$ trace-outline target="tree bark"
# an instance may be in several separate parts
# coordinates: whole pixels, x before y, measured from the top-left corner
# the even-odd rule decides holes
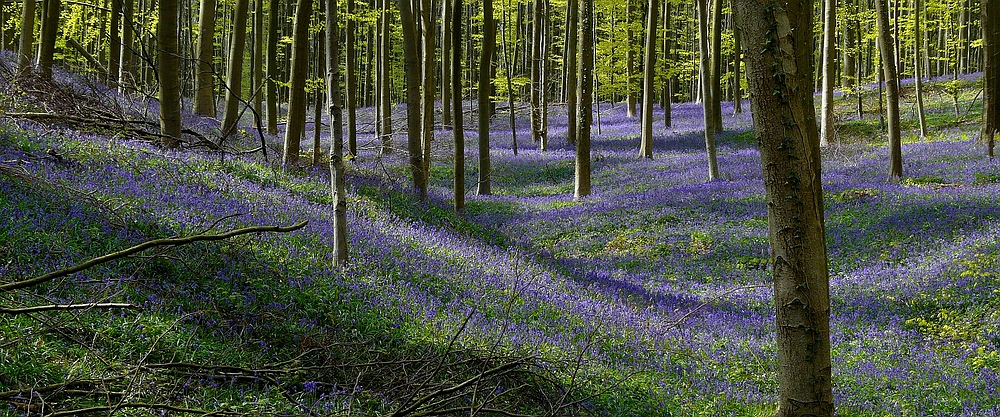
[[[734,115],[742,114],[742,100],[743,94],[741,85],[743,77],[741,73],[742,59],[742,38],[741,33],[734,20],[733,30],[734,44],[734,54],[733,58],[734,64],[733,90],[734,104]]]
[[[711,71],[709,77],[711,89],[710,100],[712,106],[711,117],[711,125],[715,132],[721,132],[723,128],[721,107],[722,93],[721,85],[722,69],[722,51],[721,44],[722,22],[722,0],[712,0],[712,9],[711,13],[712,21],[712,41],[710,54],[711,58]]]
[[[636,106],[637,106],[635,94],[635,73],[634,32],[632,28],[635,11],[635,7],[634,2],[639,0],[625,0],[627,5],[626,10],[626,55],[626,81],[627,109],[627,117],[631,118],[635,117],[637,111]]]
[[[671,29],[671,4],[669,0],[664,0],[663,9],[663,25],[664,29],[663,46],[663,66],[664,78],[662,104],[664,127],[670,128],[672,124],[672,119],[671,108],[673,100],[672,82],[673,78],[670,74],[671,72],[670,63],[673,33]]]
[[[778,363],[778,417],[793,416],[829,417],[833,415],[829,325],[829,283],[824,226],[820,157],[813,99],[813,1],[736,0],[737,23],[741,26],[748,53],[746,60],[755,133],[760,145],[766,192],[776,315]]]
[[[406,85],[407,131],[407,145],[411,174],[414,186],[418,191],[421,201],[425,201],[427,196],[424,166],[422,158],[421,139],[422,130],[421,119],[421,66],[419,52],[419,45],[420,39],[416,26],[416,19],[409,0],[398,0],[397,5],[402,26],[404,58],[404,69]]]
[[[45,19],[42,26],[38,60],[38,68],[40,76],[46,79],[51,79],[52,75],[52,68],[54,64],[54,59],[55,47],[60,17],[61,5],[60,0],[49,0],[45,3],[47,9],[45,15]]]
[[[356,45],[355,0],[347,0],[346,39],[345,37],[346,49],[346,77],[345,81],[346,97],[345,105],[347,109],[347,132],[348,154],[352,158],[357,156],[357,93],[358,91],[356,69],[357,64],[356,59],[357,54]]]
[[[422,43],[421,56],[423,60],[421,68],[422,76],[422,94],[421,98],[422,110],[422,132],[421,136],[422,154],[422,183],[418,188],[421,192],[421,199],[426,200],[430,170],[431,154],[431,143],[434,138],[434,112],[436,94],[435,41],[434,36],[436,32],[434,25],[432,0],[421,0],[420,17],[421,21],[420,32]]]
[[[654,82],[656,74],[657,30],[658,7],[660,0],[648,0],[645,46],[642,115],[642,123],[640,155],[647,158],[653,158],[653,106],[655,90]]]
[[[998,96],[1000,96],[1000,0],[983,0],[981,7],[982,11],[981,22],[983,30],[983,55],[984,71],[983,80],[984,84],[981,140],[987,145],[987,153],[991,160],[994,156],[995,137],[1000,129],[1000,104],[998,104]]]
[[[532,137],[533,141],[540,143],[543,136],[540,103],[543,95],[544,96],[542,80],[542,47],[544,26],[542,23],[542,4],[543,0],[533,0],[532,18],[531,65],[531,115]]]
[[[451,20],[451,42],[452,64],[450,69],[452,73],[451,80],[454,84],[451,89],[454,105],[453,129],[454,141],[454,156],[453,160],[454,168],[454,208],[456,212],[464,214],[465,210],[465,152],[464,127],[462,99],[462,76],[461,72],[462,36],[462,0],[453,0],[453,16]]]
[[[132,86],[135,80],[132,68],[133,65],[132,60],[133,55],[132,48],[134,41],[135,26],[134,15],[134,0],[120,0],[122,5],[120,62],[119,64],[118,83],[119,91],[124,92],[126,88]],[[171,75],[176,79],[176,74]],[[177,0],[166,0],[175,2]]]
[[[708,181],[715,181],[719,176],[715,138],[715,128],[713,124],[713,100],[712,96],[711,75],[708,38],[709,34],[708,25],[708,10],[707,0],[697,0],[699,19],[699,43],[702,103],[703,111],[704,137],[708,159]]]
[[[581,13],[581,27],[582,37],[580,41],[580,50],[581,54],[579,87],[580,105],[580,116],[579,137],[576,143],[575,178],[574,196],[577,201],[591,194],[591,124],[593,115],[592,108],[594,82],[593,84],[594,46],[594,0],[582,0],[583,6]],[[574,2],[579,0],[569,0]]]
[[[214,40],[216,21],[216,0],[201,0],[199,18],[199,38],[197,46],[198,53],[197,62],[198,71],[196,81],[196,91],[194,107],[195,113],[211,117],[216,117],[216,110],[214,96],[214,72],[213,68],[214,46]],[[114,4],[122,0],[112,0]]]
[[[178,19],[178,0],[159,0],[159,14],[156,29],[158,51],[157,55],[160,90],[160,125],[163,145],[169,148],[179,147],[181,134],[180,103],[180,89],[178,76],[180,61],[177,31]]]
[[[35,0],[22,0],[21,30],[18,51],[18,72],[23,74],[31,71],[32,67],[32,48],[34,41],[34,25],[36,4]]]
[[[441,30],[441,43],[442,47],[441,64],[441,71],[442,125],[445,127],[452,125],[452,116],[451,112],[452,100],[451,90],[452,86],[451,73],[451,66],[452,64],[450,47],[452,47],[451,36],[451,22],[453,13],[451,0],[442,0]]]
[[[278,95],[277,82],[278,78],[277,47],[279,33],[278,26],[279,0],[270,0],[268,15],[267,65],[266,73],[268,77],[266,87],[266,92],[267,98],[266,102],[267,110],[267,132],[272,135],[277,135],[278,105]]]
[[[335,203],[334,216],[334,266],[340,268],[348,263],[347,212],[345,170],[343,158],[343,126],[340,88],[339,27],[338,10],[336,0],[326,0],[326,14],[325,18],[326,34],[325,44],[326,56],[325,66],[328,103],[331,122],[331,148],[330,157],[331,187],[332,197]]]
[[[824,17],[822,61],[823,68],[822,73],[823,80],[821,112],[820,147],[826,147],[833,141],[835,136],[833,95],[835,86],[834,79],[834,74],[836,39],[836,0],[824,0]]]
[[[914,18],[914,58],[915,96],[917,107],[919,130],[921,140],[925,140],[927,136],[927,128],[923,98],[922,63],[922,58],[921,51],[923,31],[921,27],[921,23],[922,5],[921,0],[914,0],[914,8],[913,12]]]
[[[477,193],[481,195],[491,195],[490,142],[491,97],[492,59],[494,54],[496,38],[496,22],[493,15],[493,7],[492,0],[485,0],[483,4],[483,43],[479,66],[478,91],[478,128],[479,132],[478,145],[479,154],[478,158],[479,166]]]
[[[304,130],[306,108],[305,86],[308,68],[309,25],[312,12],[312,0],[298,0],[295,12],[293,32],[291,65],[289,87],[288,114],[284,138],[283,163],[287,167],[291,168],[298,164],[301,138]]]
[[[844,33],[843,68],[842,72],[843,76],[842,84],[845,90],[849,90],[853,88],[857,79],[857,69],[856,56],[857,56],[855,40],[856,33],[854,29],[853,24],[857,17],[852,14],[851,16],[845,16]],[[857,0],[846,0],[851,10],[855,9],[854,2]]]
[[[237,0],[235,6],[234,17],[227,70],[226,104],[222,126],[223,137],[233,133],[238,123],[243,86],[243,65],[249,4],[249,0]]]
[[[379,110],[380,114],[379,129],[381,142],[380,153],[384,154],[392,152],[392,100],[390,92],[390,68],[391,62],[389,41],[391,33],[390,16],[389,8],[388,4],[389,0],[381,0],[381,35],[378,36],[380,45],[380,64],[378,82]]]
[[[899,111],[899,84],[893,52],[893,40],[891,34],[888,17],[888,8],[885,0],[875,0],[877,22],[879,33],[879,46],[881,54],[884,78],[886,85],[886,108],[888,129],[890,161],[889,174],[891,180],[899,179],[903,176],[901,150],[901,141]]]
[[[263,76],[263,38],[264,34],[263,27],[263,21],[264,17],[263,8],[263,0],[254,0],[253,40],[253,62],[251,90],[254,94],[253,99],[253,106],[256,114],[255,117],[259,118],[263,113],[263,94],[262,89],[264,81]]]
[[[577,84],[578,70],[578,52],[579,40],[578,36],[579,6],[579,0],[567,0],[567,20],[566,25],[567,29],[566,64],[566,72],[564,93],[566,97],[567,109],[567,143],[572,144],[576,143],[578,136],[578,88]]]

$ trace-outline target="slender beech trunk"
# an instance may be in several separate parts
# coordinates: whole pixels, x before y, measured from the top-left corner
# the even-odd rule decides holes
[[[36,4],[35,0],[22,0],[21,30],[18,51],[18,72],[23,74],[31,71],[32,65],[32,46],[34,42],[34,25]]]
[[[508,108],[509,122],[512,140],[512,151],[515,157],[518,153],[517,135],[515,121],[514,90],[512,83],[514,61],[517,59],[511,55],[516,55],[516,52],[510,52],[507,43],[507,34],[510,22],[509,15],[510,6],[508,3],[507,11],[504,12],[503,23],[501,30],[501,44],[503,51],[506,83],[508,99]]]
[[[895,57],[893,53],[893,41],[889,24],[887,0],[875,0],[877,22],[879,33],[879,46],[881,54],[883,71],[886,88],[886,105],[889,141],[890,165],[889,173],[890,179],[896,180],[901,178],[903,174],[902,166],[900,125],[899,114],[899,86],[895,63]]]
[[[353,158],[357,156],[357,96],[358,90],[356,70],[357,63],[356,60],[357,51],[355,43],[356,41],[355,6],[355,0],[347,0],[347,11],[345,44],[346,64],[346,80],[345,78],[346,100],[345,105],[347,109],[347,131],[348,155]]]
[[[441,34],[442,37],[441,42],[442,48],[441,63],[441,81],[442,121],[443,127],[452,126],[452,120],[451,108],[452,104],[451,90],[452,86],[451,73],[451,54],[450,49],[452,45],[451,38],[451,30],[452,2],[451,0],[442,0]]]
[[[922,58],[921,51],[923,31],[921,27],[921,23],[922,5],[921,0],[914,0],[914,7],[913,11],[914,19],[914,61],[915,95],[917,110],[919,128],[919,132],[921,140],[925,140],[927,136],[927,128],[923,98],[922,63]]]
[[[672,123],[671,107],[673,100],[673,94],[672,83],[673,77],[669,75],[671,71],[670,64],[672,41],[674,34],[671,28],[671,4],[669,0],[664,0],[663,9],[663,25],[664,29],[663,50],[663,71],[666,76],[664,79],[663,90],[662,104],[664,127],[671,127]]]
[[[723,128],[721,107],[722,93],[721,85],[722,71],[722,50],[721,46],[722,20],[722,0],[711,0],[712,4],[711,19],[712,17],[711,48],[710,54],[711,58],[711,71],[709,77],[711,89],[710,100],[712,107],[711,118],[711,125],[715,132],[721,132]]]
[[[452,8],[454,16],[451,20],[451,43],[452,63],[451,68],[453,85],[451,90],[454,104],[453,130],[454,140],[454,207],[456,212],[464,214],[465,210],[465,152],[464,127],[462,99],[462,75],[461,71],[462,39],[462,0],[444,0],[454,2]]]
[[[639,0],[625,0],[627,5],[626,10],[626,62],[626,73],[627,117],[632,118],[636,116],[637,107],[635,92],[635,59],[634,32],[632,28],[634,16],[636,12],[634,2]]]
[[[539,142],[539,150],[543,152],[548,150],[549,103],[550,96],[549,83],[551,61],[550,46],[552,43],[552,34],[550,14],[550,5],[549,0],[543,0],[542,20],[543,24],[543,34],[542,57],[540,98],[542,110],[541,113],[541,134]]]
[[[707,0],[697,0],[699,29],[699,43],[701,83],[701,88],[703,113],[704,135],[708,160],[708,181],[715,181],[719,176],[715,138],[715,129],[712,122],[714,118],[712,114],[713,110],[712,88],[710,83],[709,52],[708,7]]]
[[[214,72],[213,68],[214,46],[214,40],[216,21],[216,0],[201,0],[199,18],[199,37],[197,46],[198,56],[197,64],[196,91],[194,109],[195,113],[215,118],[216,114],[214,95]],[[113,3],[118,3],[122,0],[112,0]]]
[[[160,125],[163,145],[169,148],[177,148],[180,144],[181,131],[179,78],[177,75],[179,71],[180,62],[177,27],[178,23],[178,0],[160,0],[159,5],[157,26],[156,27],[158,70],[160,89]]]
[[[533,0],[532,18],[531,65],[531,97],[530,95],[531,110],[532,139],[536,142],[541,142],[543,132],[542,131],[541,109],[540,104],[542,98],[544,86],[542,82],[542,47],[544,26],[542,23],[542,6],[543,0]]]
[[[741,73],[742,68],[742,37],[741,32],[735,22],[735,16],[734,14],[733,34],[734,44],[733,63],[734,67],[733,86],[734,115],[742,114],[742,99],[743,95],[742,88],[742,81],[743,77]]]
[[[478,145],[479,154],[478,158],[479,166],[477,193],[481,195],[491,195],[490,144],[491,95],[492,63],[496,39],[496,22],[493,15],[493,7],[492,0],[485,0],[483,4],[483,42],[479,65],[478,88],[478,128],[479,132]]]
[[[856,58],[857,54],[856,49],[856,32],[854,29],[854,23],[857,17],[852,15],[844,17],[844,47],[842,55],[843,56],[842,85],[845,90],[851,90],[854,86],[857,80],[857,65]],[[854,11],[855,7],[854,5],[857,0],[846,0],[850,10]]]
[[[124,91],[128,87],[133,86],[135,79],[133,72],[133,49],[136,24],[134,17],[134,0],[120,0],[122,4],[120,61],[119,65],[118,82],[119,91]],[[171,76],[177,78],[176,73]],[[175,0],[166,0],[169,1],[177,1]]]
[[[832,417],[834,409],[832,387],[829,323],[830,303],[820,160],[813,97],[813,2],[802,0],[736,0],[737,23],[741,26],[748,53],[746,57],[754,131],[760,146],[766,193],[776,316],[776,344],[778,356],[778,409],[773,415],[777,417]]]
[[[60,16],[61,6],[60,0],[47,0],[46,5],[45,21],[43,23],[39,48],[38,67],[40,76],[46,79],[51,79],[52,75],[52,68],[54,64],[54,56]]]
[[[431,153],[431,143],[434,138],[434,112],[436,92],[435,45],[435,33],[433,8],[431,0],[421,0],[420,15],[420,31],[422,43],[422,48],[421,52],[422,62],[421,70],[422,74],[422,94],[421,98],[422,110],[422,132],[421,137],[423,170],[422,183],[419,187],[422,199],[426,199],[430,171]]]
[[[418,190],[421,201],[425,201],[427,196],[424,166],[422,159],[421,138],[422,131],[421,118],[421,66],[419,48],[420,39],[416,26],[416,20],[410,0],[398,0],[397,5],[402,26],[404,58],[404,69],[406,84],[407,130],[407,145],[411,173],[414,185]]]
[[[578,58],[579,36],[578,24],[579,20],[579,0],[568,0],[567,5],[566,67],[565,84],[564,92],[567,105],[567,143],[575,144],[579,135],[578,105],[579,101],[578,91]]]
[[[268,23],[267,58],[266,66],[267,78],[266,92],[267,98],[266,102],[267,110],[267,132],[272,135],[277,135],[278,105],[278,91],[277,87],[278,75],[278,59],[277,48],[279,33],[278,26],[279,0],[269,0]]]
[[[309,49],[309,28],[312,11],[312,0],[298,0],[294,16],[291,64],[289,84],[289,90],[288,113],[284,138],[283,164],[292,169],[298,162],[302,135],[304,130],[306,111],[306,101],[305,86],[308,69]]]
[[[580,117],[579,136],[576,142],[575,177],[574,186],[574,197],[577,201],[591,194],[591,125],[593,114],[592,108],[593,98],[593,65],[595,56],[594,49],[594,0],[582,0],[581,20],[580,59],[579,93],[580,99]],[[581,0],[569,0],[575,2]]]
[[[991,160],[994,156],[995,137],[1000,129],[1000,105],[998,101],[1000,94],[1000,0],[983,0],[982,4],[981,21],[983,33],[983,57],[984,71],[983,80],[984,84],[981,140],[987,145],[987,153]]]
[[[256,118],[263,114],[263,94],[262,90],[263,82],[263,38],[264,34],[263,27],[263,0],[254,0],[253,42],[253,62],[251,90],[254,94],[253,103]]]
[[[389,41],[391,33],[390,16],[388,4],[389,0],[381,0],[382,9],[381,12],[381,35],[377,37],[380,43],[380,71],[378,81],[380,112],[379,130],[381,135],[381,142],[380,153],[385,154],[392,152],[392,100],[390,92],[390,68],[391,62]],[[415,101],[413,105],[417,105]]]
[[[227,83],[225,108],[222,126],[223,137],[233,133],[238,123],[242,100],[244,60],[244,55],[249,4],[249,0],[237,0],[235,6],[234,17],[227,70]]]
[[[325,62],[327,94],[331,125],[331,140],[330,163],[332,198],[335,202],[334,215],[334,242],[335,250],[334,267],[344,267],[348,261],[347,218],[347,212],[345,170],[343,158],[343,127],[340,86],[341,79],[340,68],[339,25],[337,0],[325,0],[327,13],[325,18],[326,34],[325,44],[326,58]]]
[[[822,54],[822,76],[823,80],[822,89],[821,122],[819,145],[825,147],[831,144],[835,137],[833,95],[835,86],[834,77],[836,39],[836,0],[825,0]]]
[[[653,105],[655,92],[654,83],[656,72],[656,68],[658,12],[657,8],[661,0],[648,0],[648,7],[646,29],[643,86],[642,123],[640,155],[647,158],[653,158]]]

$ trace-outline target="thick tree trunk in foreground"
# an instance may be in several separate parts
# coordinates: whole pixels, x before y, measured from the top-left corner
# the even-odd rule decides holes
[[[594,84],[593,80],[594,60],[594,0],[582,0],[581,21],[581,27],[582,37],[580,41],[580,76],[579,80],[580,114],[579,136],[576,143],[575,181],[574,196],[577,200],[590,195],[591,191],[591,124],[593,116],[592,108]],[[569,0],[574,2],[580,0]]]
[[[180,103],[180,88],[178,76],[180,61],[177,30],[178,14],[178,0],[159,0],[159,15],[157,24],[158,70],[160,89],[160,120],[162,143],[169,148],[179,147],[181,134]]]
[[[821,112],[820,146],[824,147],[829,145],[835,137],[833,94],[835,86],[834,79],[835,68],[836,30],[836,0],[825,0],[822,60],[822,74],[823,80]]]
[[[715,181],[719,176],[715,138],[715,128],[714,124],[712,89],[710,80],[711,76],[708,35],[709,37],[708,22],[707,0],[698,0],[699,44],[701,80],[700,84],[702,96],[704,135],[708,160],[708,181]]]
[[[493,16],[493,9],[492,0],[488,0],[483,3],[483,43],[479,66],[478,89],[478,128],[479,132],[478,145],[479,154],[478,158],[479,166],[477,194],[481,195],[491,195],[490,141],[491,97],[492,61],[495,49],[496,35],[496,22]]]
[[[55,47],[60,17],[61,5],[60,0],[49,0],[45,3],[47,7],[43,24],[39,48],[38,64],[39,74],[44,78],[51,79],[54,62]]]
[[[766,189],[776,314],[779,397],[778,417],[794,416],[831,417],[834,410],[831,380],[829,321],[829,282],[825,241],[820,160],[813,97],[813,55],[812,22],[813,1],[736,0],[737,21],[744,35],[748,78],[755,133],[759,142]]]
[[[242,100],[243,79],[243,62],[245,46],[249,0],[237,0],[234,13],[234,22],[232,31],[227,70],[226,104],[222,126],[223,135],[229,135],[233,133],[238,122]]]
[[[886,107],[889,142],[890,164],[889,175],[891,179],[900,179],[903,174],[902,166],[899,109],[899,85],[893,50],[893,44],[888,17],[888,8],[884,0],[875,0],[876,12],[879,34],[879,48],[881,53],[884,78],[886,85]]]
[[[211,117],[216,117],[216,111],[214,97],[214,71],[212,66],[213,62],[214,50],[213,46],[216,22],[216,0],[201,0],[199,19],[199,37],[197,45],[197,65],[196,90],[194,108],[195,113]],[[111,0],[116,3],[121,0]]]
[[[283,164],[290,167],[298,163],[301,138],[304,130],[306,111],[306,101],[305,86],[308,68],[309,25],[312,12],[312,0],[298,0],[294,20],[291,69],[289,91],[288,114],[284,139]]]
[[[660,0],[649,0],[648,5],[645,46],[642,112],[642,121],[640,156],[647,158],[653,158],[653,106],[655,90],[654,85],[657,48],[657,29],[658,7]]]
[[[348,260],[346,188],[345,171],[343,156],[343,126],[340,89],[339,42],[339,28],[337,4],[336,0],[325,0],[327,10],[325,19],[326,33],[325,45],[326,55],[326,79],[328,103],[331,122],[331,150],[330,155],[331,187],[332,197],[335,203],[334,216],[334,241],[335,251],[334,266],[339,267],[345,266]],[[317,124],[316,129],[321,129]]]
[[[34,42],[34,31],[33,30],[21,30],[19,41],[18,56],[18,73],[24,73],[30,71],[32,67],[32,46]],[[34,26],[36,4],[35,0],[23,0],[22,7],[21,28],[33,28]]]
[[[427,193],[421,145],[422,128],[421,111],[421,67],[419,49],[420,38],[416,26],[416,18],[411,7],[410,0],[398,0],[397,4],[402,25],[404,59],[404,69],[406,84],[407,132],[407,145],[411,174],[414,186],[418,190],[421,201],[426,200]]]
[[[984,73],[983,77],[984,83],[983,117],[981,139],[987,144],[987,151],[990,158],[994,157],[994,149],[995,137],[1000,129],[1000,104],[998,104],[998,96],[1000,96],[1000,0],[983,0],[982,7]]]

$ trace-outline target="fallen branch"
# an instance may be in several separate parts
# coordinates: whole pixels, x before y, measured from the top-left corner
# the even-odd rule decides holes
[[[202,234],[185,237],[158,239],[145,242],[127,249],[91,259],[83,263],[46,274],[30,279],[0,285],[0,293],[30,287],[94,267],[107,262],[118,259],[156,247],[167,246],[179,246],[202,241],[213,241],[224,240],[246,234],[270,232],[277,233],[287,233],[303,227],[309,222],[305,221],[294,225],[285,227],[281,226],[257,226],[234,230],[226,233],[209,235]]]
[[[0,314],[6,314],[13,315],[35,313],[49,311],[62,311],[77,310],[100,309],[122,309],[141,310],[141,308],[133,304],[121,303],[90,303],[88,304],[76,304],[54,305],[48,305],[9,309],[0,307]]]
[[[123,403],[111,406],[98,406],[80,409],[70,410],[57,412],[45,415],[45,417],[54,417],[73,416],[85,414],[114,411],[126,408],[154,409],[178,412],[180,413],[199,414],[203,416],[225,415],[232,416],[244,415],[239,413],[224,411],[218,411],[212,412],[204,410],[179,407],[166,404],[146,403]]]

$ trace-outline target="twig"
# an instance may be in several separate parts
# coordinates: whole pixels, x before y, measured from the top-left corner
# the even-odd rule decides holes
[[[120,309],[141,310],[141,307],[132,304],[122,303],[92,303],[88,304],[80,304],[48,305],[9,309],[0,307],[0,314],[7,314],[11,315],[26,314],[50,311],[63,311],[76,310],[99,309]]]

